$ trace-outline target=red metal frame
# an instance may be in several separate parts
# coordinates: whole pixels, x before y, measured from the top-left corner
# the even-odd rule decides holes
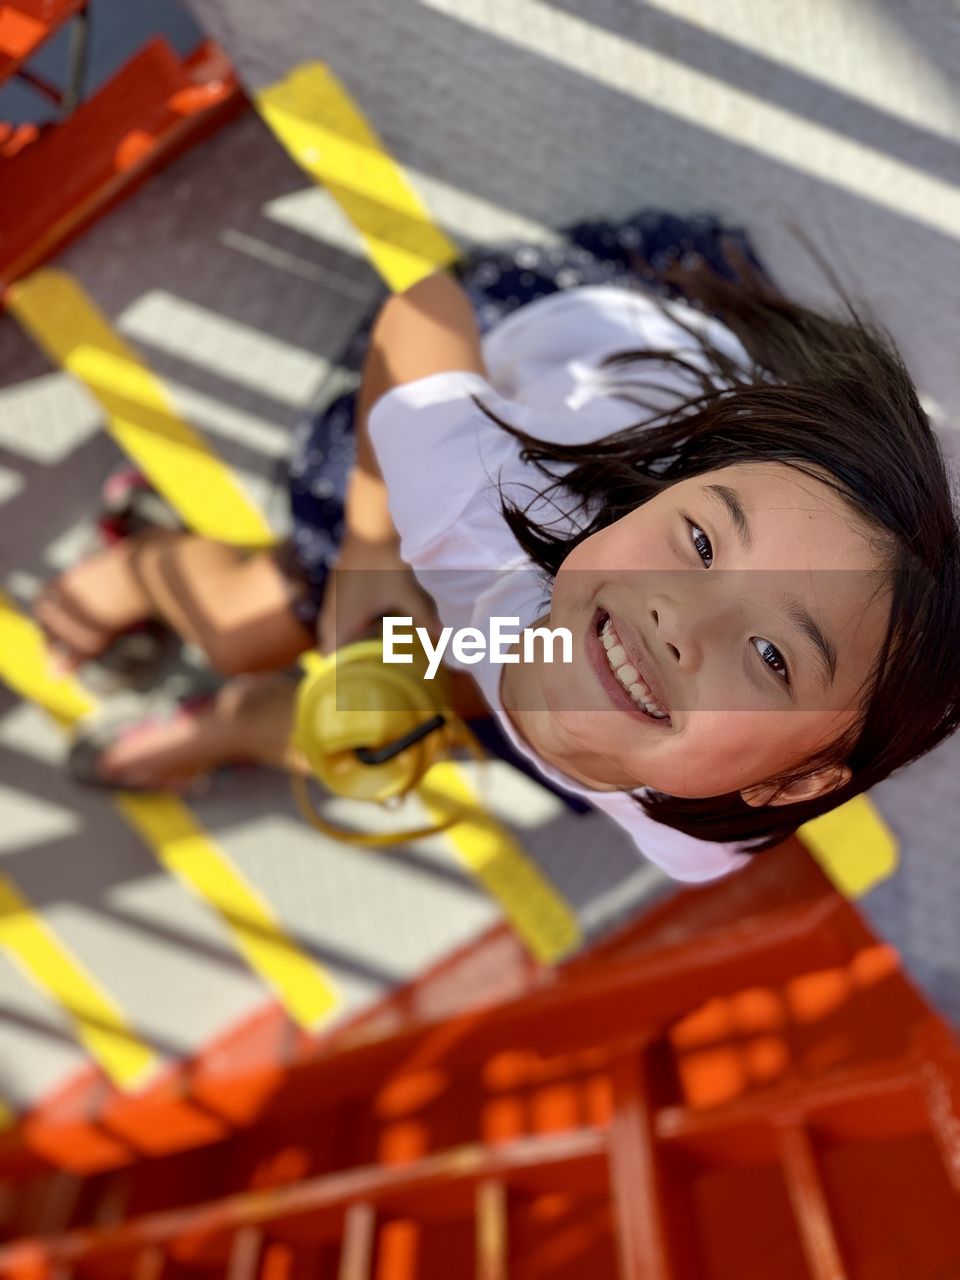
[[[106,84],[62,122],[0,142],[0,179],[6,194],[0,214],[0,292],[54,255],[83,230],[131,192],[153,172],[243,110],[248,105],[229,62],[216,45],[207,41],[186,60],[181,60],[165,40],[153,39]]]
[[[86,10],[89,0],[0,0],[0,84],[22,71],[25,63],[66,23]]]
[[[86,1176],[60,1133],[62,1161],[77,1173],[43,1171],[34,1154],[32,1178],[9,1148],[10,1233],[21,1241],[0,1251],[0,1280],[32,1276],[226,1276],[231,1279],[430,1280],[477,1273],[487,1280],[581,1280],[742,1280],[746,1275],[802,1280],[887,1274],[885,1252],[900,1249],[926,1278],[960,1259],[960,1049],[899,971],[895,953],[878,941],[796,845],[717,885],[686,891],[554,974],[514,964],[502,933],[486,943],[506,969],[507,998],[495,1001],[481,946],[470,949],[353,1026],[320,1040],[259,1030],[232,1073],[222,1049],[137,1099],[122,1100],[104,1090],[72,1130],[80,1151],[104,1172]],[[183,1125],[174,1142],[159,1140],[170,1123]]]

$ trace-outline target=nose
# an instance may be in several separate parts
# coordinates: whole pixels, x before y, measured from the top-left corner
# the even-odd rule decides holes
[[[681,659],[681,654],[679,649],[676,645],[665,639],[665,647],[678,663]],[[651,614],[655,628],[659,631],[660,627],[660,612],[655,608],[651,610]]]
[[[654,635],[677,669],[684,672],[691,672],[697,669],[702,659],[702,635],[705,622],[691,600],[686,602],[681,609],[679,602],[660,597],[649,604]]]

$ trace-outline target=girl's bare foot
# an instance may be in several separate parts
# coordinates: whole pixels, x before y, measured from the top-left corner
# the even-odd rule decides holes
[[[62,667],[72,669],[104,652],[119,634],[151,616],[151,603],[138,579],[135,562],[146,544],[176,536],[165,530],[153,530],[122,541],[85,559],[46,585],[34,603],[34,613]]]

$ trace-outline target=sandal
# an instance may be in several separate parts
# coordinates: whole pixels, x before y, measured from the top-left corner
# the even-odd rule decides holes
[[[38,618],[58,667],[68,671],[84,663],[95,662],[115,681],[140,691],[156,687],[158,671],[179,647],[179,641],[168,628],[153,620],[142,621],[122,630],[102,633],[108,638],[103,646],[89,652],[72,646],[51,634]],[[174,511],[142,473],[134,467],[122,466],[106,479],[101,491],[100,508],[94,524],[104,549],[150,528],[180,529],[184,527]],[[66,601],[56,579],[51,579],[42,588],[38,600],[48,596],[59,608],[77,609]]]
[[[159,622],[148,620],[115,632],[103,631],[108,638],[104,647],[89,653],[72,646],[53,634],[43,621],[42,617],[37,618],[56,667],[67,673],[84,664],[95,663],[116,683],[135,690],[146,691],[157,686],[159,671],[180,645],[173,633]],[[55,583],[48,583],[43,589],[60,608],[64,607],[62,598]]]
[[[69,775],[84,786],[102,790],[151,793],[170,792],[196,797],[209,791],[212,780],[209,772],[203,772],[183,783],[168,782],[151,785],[132,783],[120,776],[111,776],[103,767],[103,757],[110,749],[142,732],[181,718],[195,718],[214,702],[215,694],[204,694],[186,697],[161,712],[147,715],[137,712],[102,720],[80,731],[71,744],[66,763]]]
[[[96,521],[98,530],[105,543],[109,545],[151,527],[181,530],[185,527],[174,509],[140,470],[132,466],[122,466],[110,474],[101,489],[99,514]]]

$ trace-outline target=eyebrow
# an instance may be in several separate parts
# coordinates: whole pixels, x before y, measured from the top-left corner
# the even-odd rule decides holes
[[[793,626],[811,643],[816,652],[822,675],[822,682],[825,687],[834,681],[837,664],[837,651],[816,620],[802,603],[794,597],[780,596],[779,600]],[[736,490],[724,484],[710,484],[703,487],[703,491],[725,508],[734,526],[739,542],[744,550],[751,550],[753,543],[752,530],[745,510]]]
[[[781,596],[779,599],[792,623],[812,644],[816,650],[822,673],[822,683],[825,687],[833,682],[837,665],[837,651],[816,620],[801,602],[794,598]]]
[[[703,487],[703,492],[723,505],[732,522],[739,541],[743,549],[748,551],[752,548],[753,540],[750,524],[744,508],[736,491],[727,485],[719,484],[710,484]]]

